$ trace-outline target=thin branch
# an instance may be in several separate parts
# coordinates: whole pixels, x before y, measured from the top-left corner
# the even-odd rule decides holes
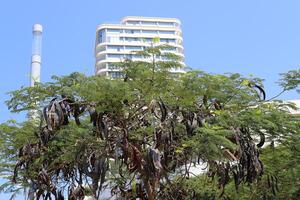
[[[286,91],[288,91],[284,88],[280,93],[273,97],[265,101],[270,101],[278,97]]]

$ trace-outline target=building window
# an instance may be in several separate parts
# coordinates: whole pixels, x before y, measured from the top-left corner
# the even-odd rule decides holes
[[[142,47],[138,46],[125,46],[126,51],[127,50],[136,51],[142,50]]]
[[[176,52],[176,48],[174,47],[170,47],[168,48],[162,48],[163,51],[174,52]]]
[[[103,30],[99,31],[98,35],[99,33],[98,38],[98,43],[102,43],[105,42],[105,30]]]
[[[159,34],[175,34],[175,31],[159,31]]]
[[[98,66],[97,65],[97,70],[106,69],[106,64],[102,64]]]
[[[152,43],[153,39],[154,38],[143,38],[143,42],[150,43]]]
[[[117,29],[107,29],[107,32],[110,33],[119,33],[123,30]]]
[[[116,64],[112,63],[108,63],[107,66],[108,69],[112,70],[119,69],[118,65],[117,67]]]
[[[137,30],[125,29],[125,33],[129,34],[133,34],[140,33],[140,30]]]
[[[166,56],[161,56],[161,60],[164,61],[171,61],[171,59]]]
[[[175,39],[167,39],[163,38],[159,40],[161,41],[159,42],[166,43],[175,43]]]
[[[117,58],[121,59],[122,58],[122,54],[107,54],[107,58]]]
[[[98,62],[99,61],[105,60],[106,56],[105,58],[105,55],[99,55],[101,56],[97,57],[96,61]]]
[[[117,36],[107,36],[107,42],[112,43],[120,42],[119,41],[119,37]]]
[[[142,59],[142,56],[140,55],[135,54],[131,56],[133,57],[131,58],[138,59]]]
[[[157,30],[142,30],[142,33],[149,34],[157,34]]]
[[[129,25],[139,25],[141,23],[138,21],[127,21],[126,23]]]
[[[130,59],[131,61],[132,57],[132,54],[125,54],[127,55],[123,55],[123,59]]]
[[[108,45],[107,48],[108,50],[112,50],[119,51],[123,50],[123,46],[122,46]]]
[[[140,40],[139,38],[135,38],[125,37],[125,41],[130,42],[136,42]]]
[[[174,22],[159,22],[157,23],[161,26],[165,26],[172,27],[174,26]]]
[[[141,24],[144,25],[152,26],[156,26],[158,24],[156,22],[146,21],[142,21]]]
[[[98,48],[98,52],[102,52],[106,50],[106,47],[105,46],[101,46]]]
[[[122,78],[123,77],[123,73],[121,72],[109,72],[109,76],[112,78]]]

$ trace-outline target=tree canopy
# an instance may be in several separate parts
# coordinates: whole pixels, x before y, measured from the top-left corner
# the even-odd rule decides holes
[[[12,112],[29,112],[29,119],[23,122],[9,121],[0,125],[0,174],[9,181],[0,187],[0,191],[18,192],[28,187],[36,198],[73,199],[83,199],[84,195],[91,195],[98,199],[104,190],[109,190],[112,196],[123,199],[237,199],[241,197],[257,199],[271,199],[276,195],[280,197],[282,191],[289,193],[291,198],[299,193],[300,184],[299,167],[299,116],[290,114],[287,108],[294,108],[293,104],[280,101],[265,101],[266,96],[261,79],[252,77],[244,77],[239,74],[211,74],[200,71],[192,71],[182,74],[171,73],[172,69],[181,67],[180,58],[173,54],[163,53],[163,49],[169,46],[154,46],[136,54],[148,58],[149,62],[127,60],[117,65],[124,71],[124,78],[110,79],[98,76],[88,77],[77,72],[66,76],[52,76],[52,82],[38,83],[33,87],[24,87],[10,93],[12,98],[6,102]],[[299,69],[283,74],[280,84],[284,91],[297,88],[299,81]],[[192,174],[189,168],[193,166],[200,168],[200,164],[208,165],[202,174]],[[156,61],[158,55],[167,57],[167,61]],[[295,187],[289,187],[290,180],[294,181]],[[250,192],[255,190],[255,195]]]

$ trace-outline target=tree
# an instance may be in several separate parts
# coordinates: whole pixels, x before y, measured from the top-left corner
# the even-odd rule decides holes
[[[259,150],[265,141],[284,142],[286,137],[295,137],[299,123],[298,117],[291,118],[286,108],[294,105],[277,102],[264,103],[265,95],[261,78],[245,78],[238,74],[213,75],[200,71],[191,71],[184,74],[176,74],[169,72],[172,68],[180,67],[179,58],[175,54],[163,53],[162,49],[171,47],[154,45],[144,51],[136,53],[148,59],[149,62],[127,60],[117,65],[124,70],[124,78],[112,80],[97,76],[87,77],[79,73],[75,73],[61,77],[54,76],[52,82],[38,84],[34,87],[27,87],[11,92],[11,99],[6,103],[13,112],[35,112],[34,116],[22,123],[10,121],[0,126],[1,172],[9,181],[0,188],[7,191],[18,191],[23,188],[30,187],[37,197],[63,199],[67,192],[68,199],[83,199],[84,195],[91,194],[98,199],[104,188],[111,188],[111,193],[121,198],[129,199],[138,197],[142,199],[188,199],[197,198],[195,188],[184,186],[186,179],[190,177],[189,166],[196,162],[208,163],[207,175],[216,178],[220,198],[224,197],[225,187],[233,179],[237,188],[244,183],[255,184],[264,173],[264,165],[259,155]],[[155,60],[157,56],[165,56],[168,60],[163,62]],[[41,116],[37,117],[36,110],[40,111]]]

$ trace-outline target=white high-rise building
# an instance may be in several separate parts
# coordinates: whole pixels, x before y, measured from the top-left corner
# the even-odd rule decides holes
[[[111,64],[125,60],[123,59],[140,60],[145,60],[139,55],[135,55],[133,51],[140,51],[152,45],[154,40],[158,41],[154,45],[167,44],[173,47],[163,51],[174,53],[182,58],[182,64],[184,67],[183,41],[181,27],[181,23],[178,19],[174,18],[149,17],[133,16],[129,16],[123,18],[120,24],[102,24],[97,27],[96,35],[95,54],[96,61],[95,70],[96,75],[102,75],[113,78],[120,77],[123,73]],[[172,72],[184,72],[184,69],[173,69]],[[166,60],[167,58],[160,56],[157,60]]]

